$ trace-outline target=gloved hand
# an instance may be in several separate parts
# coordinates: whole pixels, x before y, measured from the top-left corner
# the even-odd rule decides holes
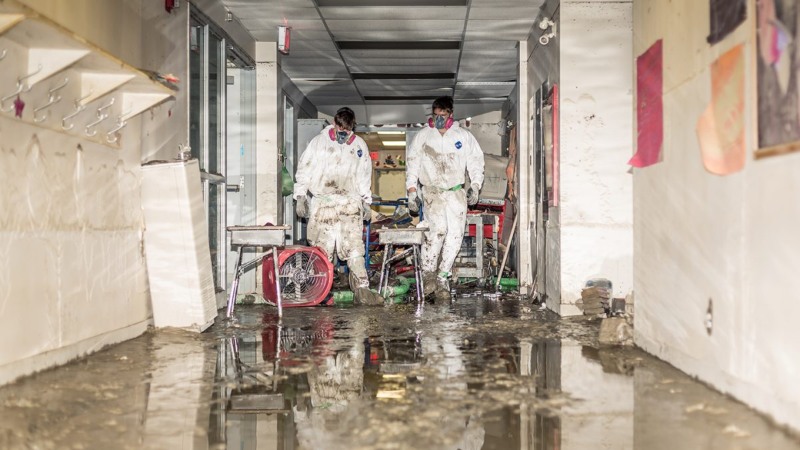
[[[305,218],[309,218],[309,214],[308,203],[307,197],[305,195],[297,197],[296,202],[296,213],[298,217]]]
[[[370,221],[371,219],[372,211],[370,207],[370,204],[365,201],[362,201],[362,221]]]
[[[410,212],[417,213],[419,212],[419,198],[416,190],[414,191],[408,192],[408,208]]]
[[[479,184],[472,184],[467,193],[467,203],[471,206],[477,204],[479,199],[479,193],[480,189]]]

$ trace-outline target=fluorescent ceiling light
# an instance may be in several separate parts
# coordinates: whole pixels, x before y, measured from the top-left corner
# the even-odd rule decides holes
[[[403,141],[382,141],[382,145],[389,147],[398,147],[405,146],[407,142]]]

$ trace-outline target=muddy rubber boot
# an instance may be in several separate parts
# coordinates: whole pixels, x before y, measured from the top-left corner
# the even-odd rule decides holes
[[[437,276],[435,283],[435,296],[436,300],[445,301],[451,301],[451,296],[449,282],[448,278],[439,276]]]
[[[436,289],[436,281],[437,277],[435,273],[431,272],[426,272],[422,274],[423,286],[423,296],[427,297],[428,296],[433,295]]]
[[[369,289],[369,284],[367,279],[360,280],[351,270],[349,279],[350,287],[354,294],[354,305],[379,306],[384,305],[385,299],[377,293]]]

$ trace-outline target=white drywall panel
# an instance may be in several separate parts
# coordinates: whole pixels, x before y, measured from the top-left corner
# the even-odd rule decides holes
[[[0,249],[0,279],[4,280],[0,296],[0,383],[66,361],[103,346],[136,336],[145,330],[149,316],[147,284],[141,246],[142,222],[139,189],[139,144],[127,134],[123,136],[121,149],[110,147],[3,116],[0,120],[0,177],[8,184],[0,196]],[[132,120],[125,132],[135,137],[139,132],[139,120]]]
[[[149,165],[142,168],[142,208],[144,212],[146,229],[144,240],[155,327],[182,327],[202,331],[212,324],[216,314],[216,304],[208,239],[208,228],[200,178],[199,161],[193,159],[186,162],[175,162]]]
[[[564,2],[560,9],[560,37],[561,63],[559,92],[560,118],[560,191],[561,299],[563,305],[574,305],[587,280],[600,277],[610,279],[614,285],[614,296],[625,297],[632,290],[632,219],[632,178],[628,171],[627,161],[632,153],[632,8],[630,2]],[[561,315],[581,312],[574,308],[564,307]]]

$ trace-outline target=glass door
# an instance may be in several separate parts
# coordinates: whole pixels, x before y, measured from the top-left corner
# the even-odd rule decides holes
[[[219,293],[225,291],[225,191],[225,160],[223,152],[225,136],[225,84],[226,77],[225,40],[212,32],[208,24],[197,18],[193,18],[190,25],[190,143],[192,155],[199,160],[208,225],[208,236],[215,289]]]
[[[231,53],[229,48],[227,65],[226,114],[226,140],[227,154],[226,161],[227,225],[258,225],[256,221],[256,201],[257,197],[256,184],[255,119],[255,71],[252,65]],[[240,277],[238,292],[243,297],[256,290],[257,285],[256,270],[249,270]],[[228,243],[228,267],[227,278],[229,287],[234,277],[234,263],[238,255]],[[254,249],[245,247],[245,259],[249,260],[256,256]]]

